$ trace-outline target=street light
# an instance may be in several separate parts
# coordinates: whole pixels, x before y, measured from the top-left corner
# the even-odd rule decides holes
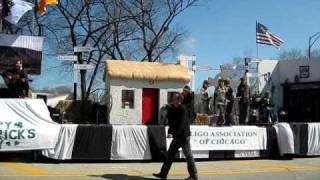
[[[314,44],[320,37],[320,32],[318,32],[316,33],[311,36],[309,36],[308,52],[308,58],[310,61],[311,55],[311,49]]]

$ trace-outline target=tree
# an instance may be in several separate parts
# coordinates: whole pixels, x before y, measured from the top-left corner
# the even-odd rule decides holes
[[[306,50],[304,51],[300,49],[294,48],[293,49],[285,50],[279,54],[279,60],[307,60],[308,58],[308,51]],[[312,50],[310,55],[310,59],[319,59],[320,57],[320,53],[319,49],[316,49]]]
[[[293,48],[294,49],[286,50],[285,50],[279,54],[279,60],[286,60],[301,59],[305,59],[308,57],[304,55],[303,56],[303,51],[301,49]]]
[[[93,64],[94,68],[93,73],[85,70],[80,70],[80,78],[81,100],[87,101],[92,93],[99,92],[95,89],[102,87],[95,87],[96,83],[97,75],[103,73],[104,69],[102,65],[104,59],[128,59],[144,61],[145,60],[152,62],[159,61],[169,53],[175,50],[175,48],[184,35],[184,31],[180,29],[174,28],[173,23],[178,15],[195,5],[199,0],[98,0],[60,0],[58,5],[50,7],[48,13],[43,16],[39,16],[36,9],[25,16],[20,21],[19,26],[23,28],[23,34],[27,34],[44,36],[50,51],[44,53],[59,54],[64,54],[73,53],[73,48],[77,46],[86,46],[95,48],[89,53],[74,53],[77,57],[77,63],[82,64]]]
[[[55,40],[55,43],[51,45],[60,53],[72,52],[74,46],[89,46],[94,48],[95,50],[87,54],[76,54],[78,64],[94,64],[95,66],[93,73],[89,73],[85,70],[80,70],[81,88],[81,100],[87,100],[91,93],[97,73],[102,69],[100,65],[103,60],[108,58],[115,59],[147,60],[151,62],[158,61],[169,51],[174,49],[176,45],[183,36],[183,32],[176,30],[170,28],[175,18],[184,11],[193,6],[199,0],[116,0],[61,0],[57,7],[51,9],[46,16],[35,16],[36,20],[37,28],[28,27],[33,34],[40,34],[51,40]]]
[[[138,30],[137,33],[137,39],[138,43],[143,45],[142,50],[143,48],[142,60],[146,60],[152,62],[161,60],[161,56],[169,50],[172,50],[182,37],[184,33],[174,30],[168,30],[176,17],[183,12],[189,8],[195,5],[198,0],[149,0],[145,1],[141,0],[120,0],[119,3],[120,8],[125,10],[132,18],[131,20],[134,22]]]

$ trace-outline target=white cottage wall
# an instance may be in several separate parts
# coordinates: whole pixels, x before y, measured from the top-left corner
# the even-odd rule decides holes
[[[111,94],[112,103],[110,111],[109,118],[109,124],[142,124],[142,88],[155,88],[159,89],[159,110],[163,105],[167,104],[167,92],[181,92],[183,87],[186,84],[183,82],[157,82],[142,80],[141,81],[137,80],[122,80],[114,79],[108,80],[108,77],[106,81],[110,81],[106,84],[107,94]],[[122,90],[134,90],[134,109],[126,109],[122,108],[122,102],[121,96]]]

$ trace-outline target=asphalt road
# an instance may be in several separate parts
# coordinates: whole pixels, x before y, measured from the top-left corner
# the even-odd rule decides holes
[[[157,162],[125,162],[87,161],[72,161],[62,162],[52,161],[45,159],[40,159],[36,162],[30,159],[26,160],[20,157],[17,157],[13,156],[0,159],[0,180],[13,180],[17,179],[36,180],[62,179],[101,180],[108,180],[143,179],[149,180],[157,178],[152,177],[152,173],[160,171],[161,163]],[[320,157],[312,157],[310,158],[276,159],[276,160],[265,159],[259,160],[227,160],[205,161],[197,161],[197,166],[201,180],[279,180],[320,180]],[[168,178],[173,180],[182,179],[188,176],[187,170],[185,162],[175,162],[169,174]]]

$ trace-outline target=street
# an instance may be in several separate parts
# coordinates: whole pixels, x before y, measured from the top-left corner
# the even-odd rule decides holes
[[[69,179],[97,180],[100,179],[120,180],[129,179],[156,179],[151,174],[159,171],[162,163],[144,161],[140,162],[134,161],[119,162],[101,161],[53,161],[41,158],[35,162],[30,159],[12,158],[9,157],[5,158],[1,158],[0,167],[0,180],[29,179]],[[320,157],[310,157],[308,158],[279,159],[273,160],[269,159],[241,160],[230,160],[200,161],[198,160],[196,164],[199,172],[199,179],[204,180],[214,179],[219,180],[233,180],[231,179],[242,180],[256,179],[263,180],[277,179],[286,180],[296,180],[300,179],[307,180],[318,180],[320,176]],[[170,172],[168,178],[174,180],[188,177],[186,163],[181,161],[174,163]]]

